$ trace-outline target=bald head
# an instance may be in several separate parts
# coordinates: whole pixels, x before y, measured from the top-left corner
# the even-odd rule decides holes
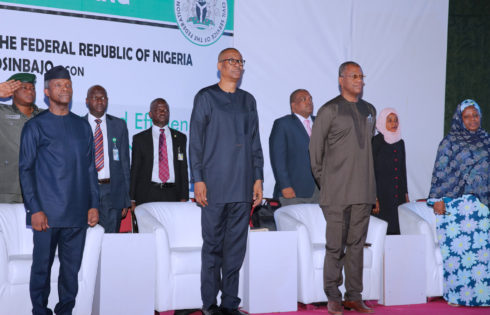
[[[153,124],[161,128],[168,124],[170,112],[169,111],[169,106],[165,99],[161,98],[155,98],[150,104],[150,109],[149,116],[152,120]]]
[[[87,98],[91,96],[96,90],[100,91],[106,95],[107,97],[107,93],[105,89],[105,88],[100,85],[95,85],[91,87],[87,90]]]
[[[222,60],[223,55],[224,55],[229,52],[234,51],[232,52],[236,52],[241,55],[241,54],[237,49],[230,47],[231,48],[226,48],[221,51],[218,56],[218,61]]]

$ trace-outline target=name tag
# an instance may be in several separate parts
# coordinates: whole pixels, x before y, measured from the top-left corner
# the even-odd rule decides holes
[[[184,159],[183,153],[178,153],[178,159],[179,161],[183,161]]]
[[[119,153],[117,148],[114,148],[113,151],[113,157],[114,161],[119,161]]]
[[[115,161],[119,161],[119,152],[117,148],[117,140],[115,137],[112,139],[113,143],[113,160]]]
[[[20,119],[21,115],[20,117],[20,114],[16,114],[12,115],[5,115],[5,118],[8,119]]]

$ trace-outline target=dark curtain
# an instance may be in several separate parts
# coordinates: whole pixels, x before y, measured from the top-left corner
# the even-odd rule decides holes
[[[483,118],[481,126],[490,133],[490,8],[490,0],[449,0],[449,7],[447,62],[445,108],[445,135],[449,130],[452,116],[457,104],[466,99],[473,99],[481,106]]]

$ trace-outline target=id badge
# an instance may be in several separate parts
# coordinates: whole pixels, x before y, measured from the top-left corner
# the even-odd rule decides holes
[[[113,151],[113,160],[115,161],[119,161],[119,153],[117,148],[114,148]]]
[[[117,142],[116,138],[114,138],[112,139],[113,143],[113,160],[115,161],[119,161],[119,152],[117,148],[117,143],[115,142]]]

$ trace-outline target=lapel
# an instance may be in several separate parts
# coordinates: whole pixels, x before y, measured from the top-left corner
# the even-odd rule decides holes
[[[152,127],[151,127],[145,131],[144,132],[143,136],[144,134],[143,145],[147,148],[143,151],[145,152],[149,152],[149,156],[152,162],[153,160],[153,154],[154,156],[153,148],[153,144]]]
[[[178,143],[177,136],[177,132],[174,130],[170,128],[169,129],[171,133],[173,148],[172,148],[174,163],[174,169],[177,161],[177,157],[180,150],[181,151],[180,147],[180,143]]]
[[[296,114],[292,113],[291,116],[293,123],[299,131],[302,136],[307,138],[309,142],[309,137],[307,132],[302,122],[296,115]]]
[[[115,144],[120,153],[120,147],[121,139],[117,139],[115,132],[113,123],[114,121],[112,117],[106,113],[106,117],[107,137],[107,143],[110,168],[112,172],[113,154],[113,149],[114,143],[113,139],[116,139]]]

